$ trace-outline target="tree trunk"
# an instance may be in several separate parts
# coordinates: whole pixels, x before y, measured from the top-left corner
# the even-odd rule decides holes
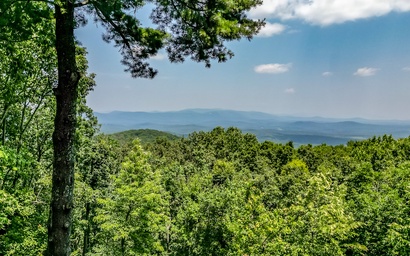
[[[76,103],[78,94],[77,89],[80,76],[76,66],[74,32],[74,5],[72,0],[64,0],[55,6],[56,31],[56,47],[58,59],[58,85],[55,89],[56,103],[55,129],[53,135],[53,144],[54,154],[52,184],[52,192],[48,236],[48,244],[47,255],[70,256],[70,238],[72,219],[74,179],[75,145],[76,115]]]
[[[86,221],[87,225],[84,231],[83,246],[83,250],[82,255],[84,256],[89,252],[90,244],[90,237],[91,223],[90,215],[91,207],[90,203],[86,203],[86,210],[84,220]]]

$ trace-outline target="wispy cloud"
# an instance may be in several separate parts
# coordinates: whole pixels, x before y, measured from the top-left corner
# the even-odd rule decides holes
[[[287,90],[286,88],[284,92],[287,94],[292,94],[296,93],[296,90],[293,88],[287,88]]]
[[[270,36],[281,34],[286,28],[285,26],[279,23],[272,23],[266,22],[265,26],[261,29],[257,36],[260,37],[272,37]]]
[[[322,75],[322,76],[327,77],[329,77],[333,75],[333,72],[325,71],[327,72],[323,72]]]
[[[164,54],[158,53],[157,55],[150,57],[150,59],[155,60],[163,60],[167,58],[168,57]]]
[[[353,74],[356,76],[366,77],[373,76],[380,70],[376,68],[366,67],[361,68],[357,69],[357,71]]]
[[[403,67],[402,70],[406,72],[410,72],[410,66],[406,67]]]
[[[410,0],[404,0],[331,0],[333,1],[325,0],[264,0],[262,5],[250,11],[250,16],[257,18],[279,18],[283,20],[290,19],[300,19],[313,24],[324,26],[378,16],[385,15],[392,12],[406,12],[410,11]]]
[[[254,68],[254,71],[257,73],[261,73],[276,74],[285,73],[289,71],[292,65],[291,63],[287,64],[271,63],[273,64],[267,64],[259,65]]]

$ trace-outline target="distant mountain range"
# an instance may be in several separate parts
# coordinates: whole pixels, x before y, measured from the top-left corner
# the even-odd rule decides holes
[[[360,140],[376,136],[380,136],[385,134],[400,138],[410,136],[410,121],[384,121],[360,119],[339,119],[316,117],[304,117],[278,116],[260,112],[252,112],[225,110],[203,109],[189,109],[187,110],[168,112],[126,112],[116,111],[108,113],[95,113],[102,126],[102,132],[107,133],[111,133],[135,129],[154,129],[171,133],[176,135],[185,136],[195,131],[209,131],[218,126],[225,127],[237,127],[243,131],[255,134],[260,141],[268,140],[280,143],[285,143],[289,141],[293,141],[295,145],[306,144],[310,144],[315,145],[325,143],[331,145],[345,144],[349,140]]]

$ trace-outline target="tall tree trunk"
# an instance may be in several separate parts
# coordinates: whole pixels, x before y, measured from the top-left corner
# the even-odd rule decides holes
[[[49,224],[47,255],[70,256],[70,238],[72,219],[74,179],[75,145],[76,115],[76,103],[78,94],[77,89],[80,76],[76,66],[74,32],[74,5],[72,0],[64,0],[55,6],[56,31],[56,47],[58,59],[58,86],[55,90],[56,101],[57,105],[55,120],[55,129],[53,135],[53,142],[54,156],[52,182],[52,193]]]

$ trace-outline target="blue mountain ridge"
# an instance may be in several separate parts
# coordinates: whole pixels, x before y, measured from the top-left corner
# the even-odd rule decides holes
[[[195,131],[209,131],[218,126],[226,128],[231,127],[237,127],[243,131],[255,134],[260,141],[268,140],[280,143],[285,143],[289,141],[293,141],[295,145],[308,144],[316,145],[325,143],[331,145],[345,144],[348,140],[359,140],[369,138],[374,136],[391,135],[396,138],[408,137],[410,134],[410,121],[394,120],[370,120],[358,118],[347,119],[343,119],[316,117],[304,117],[282,116],[274,115],[261,112],[249,111],[240,111],[217,109],[187,109],[187,110],[164,112],[132,112],[116,111],[108,113],[104,113],[94,112],[102,126],[101,131],[105,133],[111,133],[134,129],[154,129],[169,132],[178,135],[185,136]]]

